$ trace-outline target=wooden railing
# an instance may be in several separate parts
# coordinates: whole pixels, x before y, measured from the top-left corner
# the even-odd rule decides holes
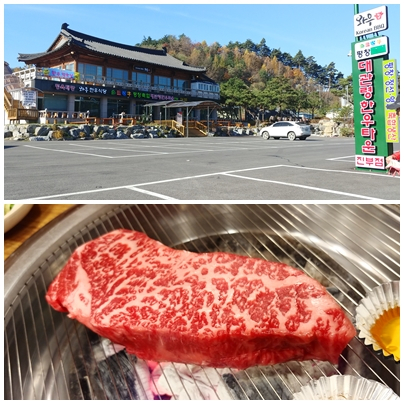
[[[39,111],[37,110],[32,109],[16,108],[10,108],[8,111],[8,118],[10,121],[21,120],[33,121],[37,121],[39,117]]]
[[[178,122],[174,120],[159,120],[154,122],[159,124],[164,125],[171,128],[172,129],[178,130],[182,135],[183,137],[185,134],[185,126],[180,124],[178,124]]]
[[[13,121],[18,121],[22,120],[31,121],[38,121],[39,115],[39,111],[35,109],[26,109],[21,107],[19,100],[14,99],[9,91],[4,87],[4,106],[7,113],[7,118],[10,122]]]
[[[5,89],[4,92],[4,106],[5,106],[7,110],[13,106],[13,100],[10,93]]]
[[[6,90],[8,89],[4,89],[4,105],[7,111],[11,108],[18,108],[19,106],[19,101],[12,98],[12,96],[9,91]]]
[[[159,121],[155,121],[163,125],[165,125],[172,128],[177,130],[184,136],[186,136],[186,124],[178,124],[177,121],[173,120],[163,120]],[[202,134],[206,136],[207,135],[208,127],[203,123],[199,121],[193,120],[189,120],[188,123],[188,129],[194,129],[198,130]],[[213,127],[213,121],[209,123],[209,129],[210,131]]]
[[[198,121],[195,121],[195,128],[202,132],[202,133],[206,135],[207,133],[207,128],[208,130],[207,126],[202,123]]]

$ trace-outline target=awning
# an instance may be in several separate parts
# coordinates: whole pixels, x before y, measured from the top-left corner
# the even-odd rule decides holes
[[[213,101],[208,100],[200,101],[194,101],[188,102],[180,101],[176,101],[170,100],[172,101],[162,101],[154,103],[147,104],[144,106],[150,107],[161,106],[167,108],[186,108],[205,109],[209,108],[210,109],[216,109],[221,108],[219,104]]]
[[[187,102],[177,101],[169,104],[167,107],[172,108],[185,108],[204,109],[208,109],[206,108],[212,109],[216,109],[221,108],[219,104],[213,101],[207,100],[203,100],[205,101],[195,101]]]
[[[207,132],[209,132],[209,116],[211,111],[221,108],[219,104],[213,101],[208,100],[200,101],[182,102],[184,101],[176,101],[170,100],[172,101],[162,101],[154,103],[146,104],[145,107],[152,107],[159,106],[165,108],[167,112],[167,108],[182,108],[186,109],[186,136],[188,137],[189,132],[189,128],[188,121],[190,112],[194,109],[207,109],[208,112],[207,117]]]
[[[169,101],[165,100],[167,101],[162,101],[158,102],[145,104],[146,107],[165,106],[166,106],[171,103],[176,103],[179,101],[167,100]]]

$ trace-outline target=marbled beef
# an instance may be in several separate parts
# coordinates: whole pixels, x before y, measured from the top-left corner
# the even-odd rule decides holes
[[[319,359],[336,363],[341,352],[356,334],[355,329],[340,307],[321,284],[288,265],[226,253],[193,253],[169,248],[139,232],[124,230],[116,230],[80,246],[72,255],[65,266],[49,287],[46,299],[54,309],[65,312],[100,335],[126,347],[128,352],[146,360],[181,362],[219,367],[232,367],[242,369],[255,365],[267,365],[293,360]]]

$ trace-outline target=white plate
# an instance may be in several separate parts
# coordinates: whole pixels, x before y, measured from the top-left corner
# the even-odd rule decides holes
[[[15,204],[11,210],[4,216],[4,234],[12,228],[24,218],[33,206],[32,204]]]

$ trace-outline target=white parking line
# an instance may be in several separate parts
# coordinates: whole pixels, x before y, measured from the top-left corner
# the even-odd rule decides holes
[[[64,150],[47,148],[40,147],[27,145],[24,145],[24,147],[28,147],[31,148],[44,150],[49,151],[59,152],[64,153],[77,154],[89,156],[93,156],[97,157],[106,158],[112,159],[114,157],[96,154],[88,153],[77,152]]]
[[[70,146],[80,147],[87,148],[105,150],[109,150],[124,151],[128,151],[128,149],[126,148],[119,148],[107,147],[89,146],[83,145],[81,144],[69,143]],[[152,153],[153,155],[158,154],[167,154],[169,153],[163,152],[154,152],[156,151],[151,152],[147,151],[138,150],[136,151],[147,153]],[[133,151],[133,149],[130,149],[130,151]]]
[[[130,147],[125,149],[111,148],[99,148],[105,150],[118,150],[130,152],[135,151],[142,153],[147,153],[149,154],[141,155],[135,154],[119,156],[111,156],[112,159],[117,159],[135,157],[145,157],[157,155],[173,155],[177,154],[198,153],[213,152],[211,153],[217,152],[230,151],[235,150],[235,151],[256,149],[258,150],[262,150],[262,148],[253,148],[249,147],[241,148],[233,148],[227,147],[224,149],[189,149],[178,151],[174,151],[179,147],[173,148],[169,148],[173,151],[167,152],[147,151],[139,150],[142,148],[138,146],[134,148]],[[72,146],[81,147],[85,147],[97,149],[97,146],[90,146],[75,144],[71,144]],[[143,146],[146,147],[154,147],[152,146]],[[159,146],[153,146],[156,147],[161,147]]]
[[[200,145],[214,145],[216,149],[187,149],[179,151],[175,151],[175,149],[182,148],[190,146],[195,148],[195,142],[187,143],[183,142],[179,143],[174,142],[170,145],[165,144],[149,145],[137,143],[136,146],[133,141],[124,143],[127,148],[110,147],[106,147],[94,145],[86,145],[78,143],[68,143],[69,146],[108,151],[108,150],[143,153],[144,154],[132,154],[117,156],[109,156],[100,154],[79,152],[57,149],[35,146],[24,145],[25,147],[56,152],[75,154],[81,155],[112,159],[123,159],[139,157],[144,157],[164,155],[184,154],[191,153],[209,153],[229,151],[254,150],[288,148],[301,148],[307,146],[298,144],[280,143],[265,145],[261,144],[257,146],[246,141],[234,141],[223,145],[223,141],[215,142],[204,142]],[[171,150],[163,152],[154,150],[152,151],[143,150],[145,148],[165,148]],[[314,144],[309,147],[322,146],[322,144]],[[115,140],[107,143],[117,145]],[[333,145],[342,144],[346,143],[333,143]],[[240,147],[235,145],[236,143],[240,144]],[[236,147],[229,147],[229,144],[234,146]],[[121,144],[125,141],[120,140]]]
[[[336,161],[347,158],[353,158],[356,156],[354,155],[349,155],[351,156],[346,156],[333,158],[325,159],[331,161]],[[348,160],[344,160],[342,161],[346,161]],[[350,160],[349,161],[350,163]]]
[[[297,184],[271,180],[261,179],[242,176],[238,175],[230,174],[223,174],[223,175],[237,178],[256,181],[270,183],[278,184],[288,186],[299,188],[308,189],[322,192],[335,194],[364,199],[370,200],[374,200],[374,198],[361,195],[331,190],[316,187],[308,186]]]
[[[129,188],[160,184],[185,180],[201,178],[223,174],[223,172],[218,172],[214,173],[204,174],[193,176],[183,177],[164,180],[155,181],[144,183],[129,185],[114,187],[84,191],[52,195],[31,198],[27,198],[32,200],[43,199],[48,199],[53,198],[70,196],[87,194],[108,191]],[[235,170],[233,171],[228,171],[228,173],[242,172],[262,169],[282,167],[282,165],[275,165],[273,166],[259,167],[255,168]]]
[[[138,192],[149,195],[157,197],[161,199],[170,200],[177,200],[177,199],[164,195],[157,193],[141,189],[133,186],[134,187],[126,187],[126,189],[132,190]]]
[[[341,160],[335,160],[338,162],[353,163],[356,161],[354,159],[350,160],[345,160],[339,159]]]
[[[199,175],[175,178],[144,183],[121,186],[99,189],[61,194],[43,196],[34,198],[29,198],[34,200],[39,199],[47,199],[64,197],[87,194],[122,189],[130,189],[135,191],[142,192],[139,188],[145,186],[155,185],[173,182],[203,178],[220,175],[238,177],[247,180],[253,181],[272,182],[282,185],[300,188],[310,189],[321,192],[338,194],[358,198],[377,201],[382,199],[377,199],[367,196],[343,192],[320,188],[285,182],[261,179],[254,178],[236,175],[238,173],[275,168],[285,168],[304,169],[318,171],[323,171],[337,173],[346,173],[356,175],[370,175],[387,177],[389,176],[365,172],[355,172],[339,170],[333,170],[302,167],[283,165],[275,165],[271,166],[257,167],[252,168],[203,174]],[[142,191],[163,199],[172,199],[169,196],[147,191]]]
[[[105,148],[107,150],[112,150],[131,151],[135,150],[140,152],[144,152],[143,151],[142,149],[147,148],[165,148],[170,150],[170,151],[174,149],[175,150],[179,148],[180,147],[174,147],[166,146],[166,147],[159,145],[154,146],[148,145],[137,145],[125,143],[130,147],[124,148],[126,149],[121,149],[109,147]],[[191,150],[187,149],[189,150],[183,151],[180,153],[191,152],[212,152],[217,150],[204,149],[201,149]],[[175,154],[175,151],[174,153],[164,152],[144,151],[145,153],[160,154]],[[91,147],[93,146],[88,146],[76,144],[70,144],[72,145],[80,147]]]
[[[284,165],[283,167],[298,169],[311,170],[320,171],[331,172],[342,173],[346,173],[360,175],[380,176],[386,178],[397,178],[399,179],[401,177],[397,177],[389,176],[385,174],[380,174],[371,172],[353,171],[337,170],[329,169],[325,169],[309,167],[296,166]]]

